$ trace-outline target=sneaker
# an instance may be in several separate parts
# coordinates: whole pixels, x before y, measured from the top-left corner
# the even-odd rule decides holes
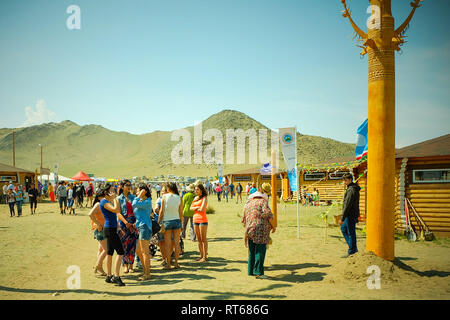
[[[111,281],[114,283],[116,283],[117,286],[125,286],[125,283],[123,283],[120,277],[117,277],[113,276]]]
[[[110,283],[112,283],[112,280],[113,276],[106,276],[105,282]]]

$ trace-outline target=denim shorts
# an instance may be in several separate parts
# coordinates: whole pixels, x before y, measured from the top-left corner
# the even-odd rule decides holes
[[[137,228],[139,232],[139,240],[150,240],[151,236],[152,236],[152,232],[150,228],[145,224],[143,225],[142,225]]]
[[[101,229],[103,230],[99,232],[96,228],[94,231],[94,238],[99,241],[105,240],[106,239],[104,231],[104,229]]]
[[[73,206],[74,202],[73,198],[69,198],[71,199],[68,199],[68,207],[71,208]]]
[[[207,226],[208,224],[208,222],[203,222],[205,223],[194,223],[194,226]]]
[[[180,229],[182,228],[181,224],[181,220],[179,219],[173,219],[175,220],[164,221],[163,223],[165,230],[169,230]]]

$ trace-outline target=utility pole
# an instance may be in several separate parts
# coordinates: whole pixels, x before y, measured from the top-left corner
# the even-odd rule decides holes
[[[15,131],[13,128],[12,135],[12,139],[13,155],[13,166],[14,168],[16,164],[15,163]]]

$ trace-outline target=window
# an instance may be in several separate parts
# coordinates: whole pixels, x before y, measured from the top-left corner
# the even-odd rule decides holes
[[[15,182],[17,181],[17,177],[15,176],[0,176],[0,181],[9,181],[7,182],[11,181]]]
[[[450,169],[419,169],[417,170],[413,170],[413,183],[450,183]]]
[[[249,181],[251,180],[251,176],[234,176],[233,179],[234,177],[234,181]]]
[[[324,179],[326,175],[325,172],[317,172],[313,173],[305,173],[304,176],[304,181],[316,181]]]
[[[329,175],[329,179],[332,180],[341,180],[344,174],[349,173],[348,171],[337,171],[335,172],[330,172]]]
[[[261,180],[271,180],[271,175],[261,175]],[[279,174],[277,174],[276,177],[277,180],[281,180],[281,178]]]

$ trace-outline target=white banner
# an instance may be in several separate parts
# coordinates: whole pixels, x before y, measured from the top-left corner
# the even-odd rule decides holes
[[[297,151],[296,130],[295,126],[288,128],[279,128],[279,138],[280,136],[281,149],[283,156],[287,169],[290,185],[291,191],[297,191],[297,171],[296,167],[297,163]]]
[[[218,168],[218,179],[220,184],[223,184],[223,167],[222,163],[219,163]]]

